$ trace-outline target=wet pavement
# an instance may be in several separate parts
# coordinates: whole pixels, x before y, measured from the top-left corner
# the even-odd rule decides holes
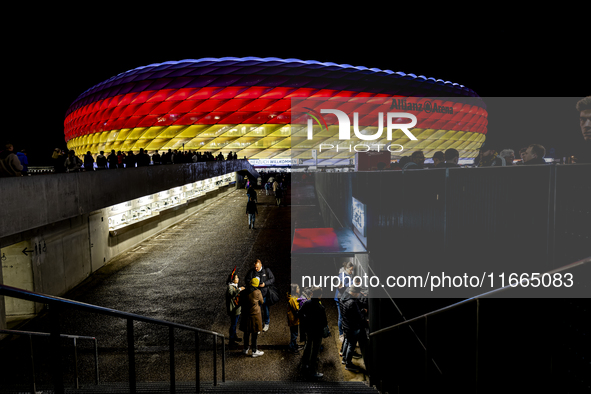
[[[301,354],[288,353],[289,331],[287,324],[287,295],[290,283],[291,211],[291,197],[289,189],[282,206],[277,207],[273,196],[266,196],[264,190],[259,190],[256,229],[249,229],[245,209],[247,198],[244,189],[231,191],[176,225],[143,242],[131,250],[117,257],[64,297],[87,303],[218,332],[227,336],[229,325],[225,304],[226,278],[236,265],[240,281],[258,258],[274,273],[282,300],[270,308],[271,321],[269,331],[258,336],[259,349],[266,353],[258,358],[242,355],[242,347],[229,350],[226,338],[226,381],[295,381],[305,379],[299,369]],[[79,312],[64,312],[61,325],[63,333],[93,336],[98,339],[101,382],[127,381],[127,345],[125,320]],[[169,377],[168,328],[144,323],[134,323],[137,381],[167,381]],[[326,299],[324,303],[333,336],[323,341],[324,348],[320,354],[319,371],[324,374],[324,380],[343,381],[344,376],[338,353],[337,311],[333,301]],[[23,339],[3,341],[0,369],[2,382],[27,382],[27,345]],[[191,381],[195,380],[195,335],[187,331],[175,330],[176,381]],[[200,335],[200,380],[213,381],[213,357],[211,336]],[[82,385],[94,381],[93,351],[92,345],[79,341],[79,368]],[[49,381],[49,366],[51,362],[46,339],[35,339],[37,381]],[[305,196],[296,196],[294,211],[301,218],[299,227],[314,227],[314,201]],[[73,383],[73,361],[71,345],[64,342],[65,385]],[[49,332],[47,319],[42,316],[17,329]],[[221,379],[221,354],[218,358],[218,379]],[[364,374],[352,375],[346,379],[360,380]]]

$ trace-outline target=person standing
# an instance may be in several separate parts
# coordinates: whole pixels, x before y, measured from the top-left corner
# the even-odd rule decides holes
[[[255,229],[255,218],[258,213],[257,205],[255,201],[251,195],[247,204],[246,209],[246,213],[248,217],[249,225],[249,229]]]
[[[351,286],[351,280],[354,270],[354,263],[349,260],[340,271],[338,276],[339,280],[339,285],[335,292],[334,300],[337,306],[338,316],[338,322],[339,338],[342,343],[344,340],[344,333],[342,327],[342,316],[341,312],[340,301],[342,297],[345,293],[347,289]]]
[[[104,154],[104,151],[100,151],[100,152],[96,159],[97,166],[97,170],[102,170],[107,169],[107,163],[108,163],[107,159]]]
[[[23,168],[22,173],[23,177],[24,176],[30,175],[28,173],[28,160],[26,152],[23,148],[20,152],[17,152],[17,156]]]
[[[87,171],[94,171],[94,159],[90,151],[86,151],[88,152],[84,155],[84,170]]]
[[[64,164],[67,170],[67,172],[79,172],[81,168],[82,163],[83,164],[81,159],[77,157],[74,150],[70,150],[67,158]]]
[[[145,152],[143,148],[139,148],[141,149],[136,157],[137,166],[139,167],[144,166],[149,166],[150,162],[150,156],[146,153]]]
[[[287,294],[288,300],[288,308],[287,315],[288,325],[290,329],[290,341],[288,345],[288,350],[293,353],[298,353],[301,349],[301,347],[297,345],[298,330],[299,324],[299,320],[298,316],[299,310],[299,303],[298,298],[300,294],[300,289],[298,284],[291,284],[291,292]]]
[[[542,145],[536,144],[532,144],[528,146],[524,155],[524,164],[527,165],[542,164],[546,164],[544,159],[545,153],[545,149]]]
[[[283,189],[280,185],[276,187],[275,194],[275,195],[277,206],[280,206],[282,198],[283,198]]]
[[[312,288],[312,299],[302,305],[298,316],[304,323],[307,339],[302,359],[302,363],[305,373],[314,378],[322,378],[324,374],[317,372],[318,364],[318,355],[324,334],[324,330],[328,323],[324,306],[319,302],[322,295],[322,288]]]
[[[117,154],[117,168],[125,168],[124,164],[125,160],[125,153],[120,151],[118,151]]]
[[[262,331],[267,332],[270,325],[270,321],[269,306],[267,302],[268,286],[274,285],[275,281],[274,275],[269,268],[263,268],[261,260],[257,259],[255,263],[253,268],[249,270],[246,276],[246,281],[249,282],[254,278],[258,278],[259,282],[258,287],[263,297],[262,316],[264,326]]]
[[[153,165],[157,165],[161,164],[161,157],[157,150],[151,157]]]
[[[241,340],[236,333],[238,322],[241,312],[241,307],[239,301],[239,293],[245,289],[245,287],[239,287],[239,276],[233,272],[229,277],[227,283],[228,286],[226,294],[226,301],[227,313],[230,319],[230,323],[229,336],[230,346],[235,346],[237,342],[240,342]]]
[[[6,144],[4,150],[0,154],[0,176],[7,177],[18,176],[22,176],[23,167],[17,155],[13,152],[14,148],[12,144]]]
[[[113,149],[107,159],[108,163],[108,168],[110,169],[114,169],[118,168],[118,156],[115,152]]]
[[[477,167],[505,166],[505,159],[499,156],[497,152],[496,146],[487,141],[480,147],[480,155],[477,162]],[[476,159],[475,162],[476,165]]]
[[[576,163],[591,163],[591,96],[588,96],[577,102],[576,107],[580,117],[580,127],[583,139],[583,142],[580,144],[579,151],[576,156],[577,158]]]
[[[410,169],[422,169],[424,168],[424,164],[425,158],[424,153],[421,151],[416,151],[411,154],[410,161],[407,162],[402,168],[403,170]]]
[[[346,347],[343,351],[343,359],[346,369],[353,372],[359,372],[359,368],[351,362],[353,357],[361,357],[355,351],[357,343],[364,347],[366,338],[364,317],[360,303],[358,298],[361,292],[359,287],[355,286],[351,286],[342,298],[341,303],[342,325],[345,337]]]
[[[240,323],[240,330],[244,332],[244,345],[243,354],[248,356],[249,348],[249,340],[251,341],[252,353],[251,352],[252,357],[257,357],[261,356],[265,353],[257,349],[257,341],[258,333],[261,331],[262,325],[261,306],[264,302],[261,292],[258,288],[259,284],[259,279],[256,277],[249,282],[249,287],[246,293],[242,294],[240,298],[242,310],[244,313]]]

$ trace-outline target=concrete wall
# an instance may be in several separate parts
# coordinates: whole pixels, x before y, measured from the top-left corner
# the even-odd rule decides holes
[[[95,271],[120,254],[133,248],[146,239],[185,219],[199,209],[236,190],[234,186],[226,186],[208,193],[190,203],[180,205],[167,210],[151,219],[128,226],[115,232],[108,229],[108,208],[104,209],[3,238],[0,253],[5,256],[0,274],[3,279],[0,283],[49,295],[61,296],[79,284]],[[6,306],[0,305],[0,328],[6,328],[6,321],[30,318],[41,310],[43,305],[14,299],[7,297],[0,297]],[[26,247],[28,252],[26,256],[22,251]]]
[[[247,176],[256,179],[258,175],[246,160],[143,167],[130,169],[100,171],[84,173],[60,174],[13,179],[5,178],[0,179],[2,189],[11,191],[3,194],[3,202],[0,206],[0,255],[2,262],[0,273],[0,283],[49,295],[62,296],[116,256],[134,247],[144,240],[183,220],[200,208],[220,198],[234,190]],[[225,174],[235,172],[236,186],[228,186],[212,191],[190,202],[171,208],[150,219],[110,232],[108,226],[108,207],[123,202],[200,180]],[[6,328],[8,320],[27,318],[39,312],[43,305],[0,297],[0,328]]]
[[[259,175],[246,160],[232,160],[187,164],[165,165],[76,173],[56,174],[18,178],[0,178],[0,185],[3,191],[0,207],[0,238],[93,212],[102,208],[197,181],[235,172],[248,175],[256,179]]]

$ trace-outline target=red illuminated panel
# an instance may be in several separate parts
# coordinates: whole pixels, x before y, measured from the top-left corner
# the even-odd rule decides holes
[[[299,228],[295,230],[291,253],[323,253],[338,252],[340,248],[337,236],[333,228],[307,228],[305,229]]]

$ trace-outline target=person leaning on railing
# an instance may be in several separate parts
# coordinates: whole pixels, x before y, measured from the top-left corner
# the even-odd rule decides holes
[[[14,148],[12,144],[6,144],[4,150],[0,154],[0,177],[18,177],[22,176],[23,167],[17,155],[13,152]]]

